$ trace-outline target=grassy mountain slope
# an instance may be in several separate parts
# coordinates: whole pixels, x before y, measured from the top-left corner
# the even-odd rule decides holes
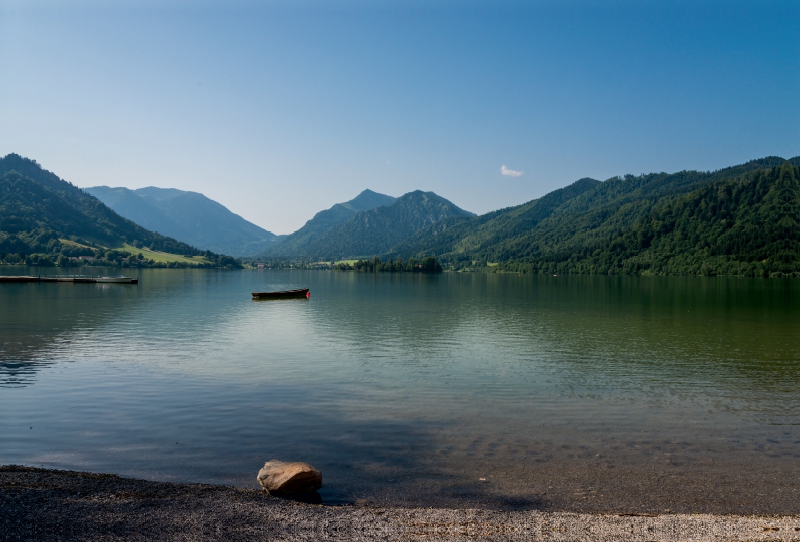
[[[319,212],[301,228],[266,250],[266,254],[272,256],[296,256],[306,254],[308,246],[318,239],[334,226],[345,222],[356,213],[390,205],[395,202],[397,198],[377,193],[368,189],[362,192],[355,198],[347,202],[336,204],[330,208]]]
[[[304,248],[305,255],[327,259],[340,259],[344,257],[370,256],[386,252],[421,229],[450,217],[468,217],[475,216],[432,192],[423,192],[418,190],[404,195],[388,206],[383,206],[357,213],[345,222],[334,226],[316,240]]]
[[[239,256],[253,255],[261,252],[277,240],[275,235],[233,213],[222,205],[198,193],[173,189],[150,187],[134,190],[102,186],[86,189],[121,215],[147,228],[191,244],[199,248]]]
[[[15,154],[10,154],[0,160],[0,255],[9,253],[27,255],[34,253],[56,254],[71,244],[61,243],[60,239],[78,239],[106,247],[120,247],[127,243],[150,247],[154,250],[173,254],[190,255],[199,255],[204,253],[189,245],[150,231],[122,217],[94,197],[39,166],[36,162]]]

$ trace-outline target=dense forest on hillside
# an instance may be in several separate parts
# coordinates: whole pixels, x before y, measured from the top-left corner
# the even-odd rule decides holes
[[[688,171],[613,178],[601,183],[587,179],[523,205],[470,219],[449,219],[420,231],[384,256],[419,258],[435,254],[447,268],[469,270],[499,270],[542,273],[679,274],[729,274],[753,276],[797,276],[798,270],[788,258],[792,248],[784,248],[779,257],[777,247],[783,243],[794,243],[790,229],[782,239],[763,217],[770,216],[774,221],[792,222],[792,187],[800,160],[771,157],[715,172]],[[731,237],[752,239],[747,249],[735,248]],[[729,199],[712,202],[714,190],[730,191]],[[781,208],[774,199],[779,191],[786,200]],[[763,249],[755,249],[762,242]]]
[[[125,244],[178,255],[206,257],[206,265],[239,266],[237,262],[229,257],[202,251],[173,239],[156,234],[120,216],[97,199],[40,167],[36,162],[14,154],[10,154],[0,160],[0,261],[50,264],[60,257],[96,256],[104,259],[108,248],[119,248]],[[140,266],[149,264],[138,257],[129,262]]]
[[[577,236],[561,239],[552,235],[539,243],[526,246],[527,256],[503,265],[510,270],[555,273],[590,273],[664,275],[702,275],[785,276],[800,277],[800,169],[788,162],[779,167],[751,172],[732,179],[724,179],[685,195],[668,199],[640,211],[630,227],[604,230],[603,235]]]

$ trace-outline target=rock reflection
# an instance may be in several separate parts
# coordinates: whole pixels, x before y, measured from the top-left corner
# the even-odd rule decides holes
[[[33,384],[36,380],[36,376],[39,371],[46,367],[54,364],[53,362],[19,361],[11,360],[2,360],[0,363],[0,387],[7,388],[11,388],[24,387]]]

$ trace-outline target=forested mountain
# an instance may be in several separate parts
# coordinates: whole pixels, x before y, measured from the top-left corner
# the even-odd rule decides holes
[[[423,192],[418,190],[404,195],[390,205],[356,213],[345,222],[334,226],[303,249],[304,254],[312,258],[330,259],[351,258],[385,253],[421,229],[451,217],[470,217],[475,215],[458,207],[451,202],[431,192]]]
[[[150,187],[132,190],[123,187],[115,188],[100,186],[85,189],[121,215],[149,229],[185,242],[201,249],[238,256],[248,256],[260,253],[277,240],[277,236],[233,213],[217,202],[199,193],[179,190]]]
[[[7,254],[12,254],[24,256],[35,253],[56,255],[67,247],[73,247],[66,241],[76,241],[88,245],[114,247],[127,243],[173,254],[190,255],[205,254],[189,245],[150,231],[122,217],[91,195],[42,168],[34,161],[15,154],[9,154],[0,160],[0,259]]]
[[[554,273],[701,274],[798,275],[800,268],[797,263],[797,214],[800,204],[797,188],[799,158],[786,161],[776,156],[713,172],[685,171],[670,175],[666,173],[612,178],[602,183],[586,179],[524,205],[465,220],[448,220],[423,230],[385,254],[392,257],[420,257],[433,254],[445,263],[457,268],[484,268],[489,262],[507,270]]]
[[[301,228],[267,249],[266,254],[272,256],[296,256],[305,254],[308,246],[318,239],[335,225],[345,222],[355,214],[361,211],[365,211],[393,204],[396,198],[366,189],[355,198],[347,202],[336,204],[330,208],[319,212]]]
[[[519,206],[503,209],[472,218],[457,216],[440,221],[418,231],[412,236],[391,249],[389,256],[405,257],[448,254],[475,254],[503,240],[525,234],[550,214],[562,203],[596,187],[601,182],[593,179],[584,178],[564,188],[556,190],[538,199]]]

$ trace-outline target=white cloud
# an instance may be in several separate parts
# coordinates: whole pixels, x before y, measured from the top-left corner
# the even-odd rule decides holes
[[[500,169],[502,175],[507,176],[513,177],[517,177],[521,176],[524,172],[525,171],[517,171],[509,169],[504,165],[502,165]]]

